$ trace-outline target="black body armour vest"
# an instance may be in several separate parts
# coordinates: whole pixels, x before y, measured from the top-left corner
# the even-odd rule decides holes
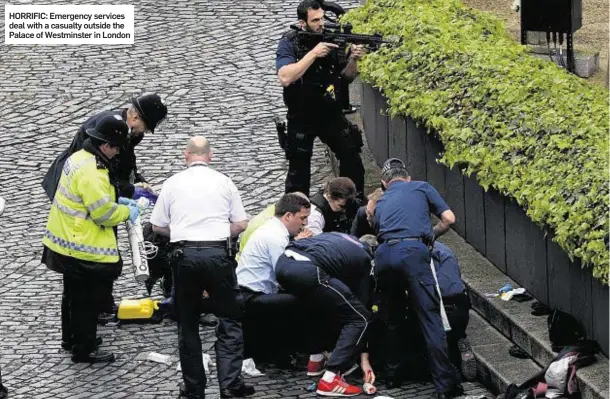
[[[308,69],[302,77],[291,85],[283,89],[283,98],[288,110],[288,118],[306,121],[311,121],[312,116],[327,115],[342,115],[341,102],[341,91],[342,81],[341,72],[347,63],[345,47],[340,47],[331,51],[326,57],[317,59]],[[299,38],[297,31],[293,30],[284,35],[293,45],[298,61],[302,59],[306,54],[318,44],[317,37],[312,40],[303,37]]]
[[[312,204],[316,205],[321,212],[325,222],[323,232],[341,232],[348,233],[351,226],[344,212],[334,212],[331,208],[328,202],[321,192],[317,192],[310,200]]]

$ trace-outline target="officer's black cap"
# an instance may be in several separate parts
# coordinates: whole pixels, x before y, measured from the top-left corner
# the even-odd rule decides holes
[[[166,116],[168,111],[166,106],[162,101],[160,95],[156,94],[148,94],[138,97],[132,97],[131,102],[145,123],[147,128],[153,133],[156,127]]]
[[[407,170],[406,166],[403,161],[397,158],[391,158],[387,160],[386,160],[383,165],[381,171],[382,174],[390,170],[391,169],[402,169]]]

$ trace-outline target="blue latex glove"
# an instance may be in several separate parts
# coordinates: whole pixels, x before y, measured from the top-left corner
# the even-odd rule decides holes
[[[131,205],[136,206],[136,201],[132,200],[128,198],[123,197],[119,197],[119,199],[118,203],[124,205]]]
[[[158,198],[159,197],[155,194],[149,191],[148,190],[138,186],[135,186],[135,188],[133,198],[135,200],[139,199],[139,198],[143,197],[147,198],[150,202],[152,204],[154,204]]]
[[[135,205],[129,205],[129,212],[130,210],[129,220],[133,223],[135,223],[136,219],[138,218],[140,213],[139,208]]]

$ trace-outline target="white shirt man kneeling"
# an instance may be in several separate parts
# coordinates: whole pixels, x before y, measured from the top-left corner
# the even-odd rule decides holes
[[[275,215],[255,231],[249,239],[239,259],[236,273],[245,310],[245,318],[243,324],[246,357],[253,357],[257,363],[281,363],[287,359],[287,355],[294,350],[299,341],[295,336],[296,316],[302,312],[294,310],[299,306],[295,297],[289,294],[282,293],[275,277],[275,266],[278,259],[283,253],[291,238],[305,238],[312,235],[310,231],[302,231],[306,225],[311,206],[308,198],[303,193],[290,193],[282,196],[275,206]]]

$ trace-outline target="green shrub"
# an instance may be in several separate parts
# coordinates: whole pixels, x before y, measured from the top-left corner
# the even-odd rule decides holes
[[[440,162],[450,167],[457,164],[469,175],[475,172],[480,184],[487,190],[490,185],[503,194],[515,198],[531,219],[545,229],[551,228],[555,233],[554,239],[572,258],[579,257],[584,265],[593,266],[593,276],[608,283],[608,220],[609,194],[608,135],[609,129],[608,92],[566,72],[552,63],[529,56],[526,49],[511,38],[502,23],[492,16],[466,7],[458,0],[369,0],[364,6],[351,10],[342,20],[352,22],[357,33],[377,33],[402,39],[400,45],[382,49],[365,57],[359,64],[363,80],[381,89],[388,100],[390,116],[409,116],[437,132],[445,148]]]

